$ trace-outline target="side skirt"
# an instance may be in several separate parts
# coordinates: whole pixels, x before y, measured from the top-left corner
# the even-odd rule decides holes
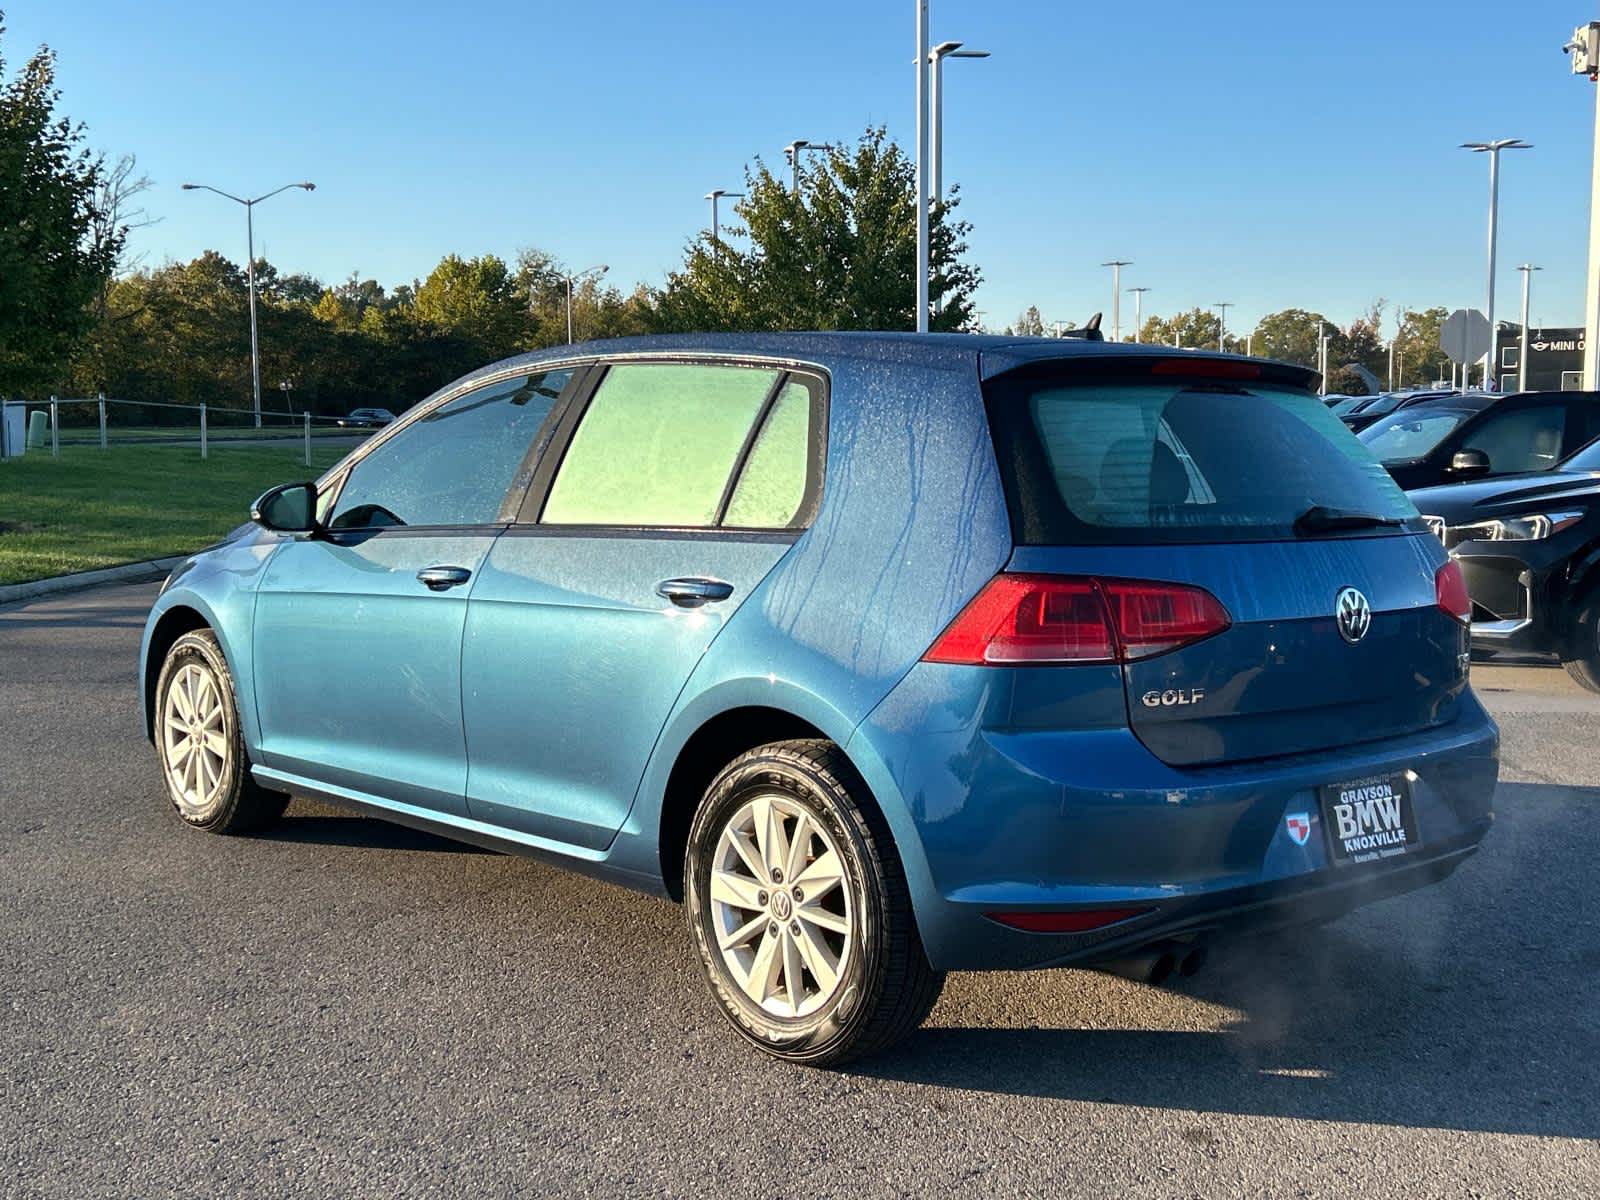
[[[499,853],[529,857],[633,890],[663,898],[670,898],[661,879],[608,863],[608,851],[574,846],[527,833],[316,782],[295,775],[252,764],[252,776],[264,787],[329,803],[365,815],[478,846]]]

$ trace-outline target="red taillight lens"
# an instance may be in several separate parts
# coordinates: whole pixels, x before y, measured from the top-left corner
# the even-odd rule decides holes
[[[1149,912],[1149,908],[1126,907],[1089,910],[1046,912],[990,912],[986,914],[990,919],[1007,926],[1032,933],[1068,933],[1095,930]]]
[[[1439,608],[1463,624],[1470,624],[1472,608],[1466,584],[1459,564],[1452,558],[1436,572],[1436,601]]]
[[[1108,663],[1148,657],[1226,630],[1231,619],[1218,601],[1202,589],[1167,583],[1004,573],[992,580],[939,637],[923,657],[925,661],[977,665],[991,664]]]

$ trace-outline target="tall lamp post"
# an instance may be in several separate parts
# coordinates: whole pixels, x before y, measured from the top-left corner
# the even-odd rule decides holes
[[[801,158],[801,153],[806,150],[826,150],[834,148],[832,143],[817,143],[804,139],[798,139],[786,145],[784,153],[791,166],[792,172],[792,188],[797,195],[799,191],[799,174]]]
[[[934,47],[929,53],[931,72],[930,92],[932,177],[930,199],[935,204],[942,202],[943,63],[946,58],[967,58],[978,59],[990,57],[990,51],[963,49],[964,43],[957,41],[945,41]]]
[[[573,286],[576,281],[592,276],[598,277],[604,275],[610,268],[605,264],[600,264],[564,277],[566,286],[566,304],[567,344],[572,344],[574,340],[573,321]]]
[[[716,189],[706,194],[705,198],[711,202],[711,238],[714,247],[719,240],[719,215],[718,202],[722,197],[741,198],[746,194],[720,189]]]
[[[917,333],[927,333],[929,326],[930,214],[927,199],[929,195],[930,118],[929,103],[929,0],[914,0],[916,49],[914,58],[915,80],[915,157],[916,235],[915,328]]]
[[[1533,272],[1543,268],[1539,266],[1525,263],[1518,266],[1518,271],[1522,273],[1522,291],[1521,330],[1518,363],[1518,390],[1525,392],[1530,390],[1528,382],[1528,367],[1530,343],[1530,311],[1531,277]]]
[[[1233,302],[1217,302],[1215,306],[1219,315],[1219,336],[1218,347],[1219,351],[1225,349],[1226,326],[1226,309],[1233,306]]]
[[[1142,320],[1142,295],[1152,289],[1146,286],[1136,286],[1127,290],[1134,296],[1135,312],[1135,321],[1134,342],[1138,344],[1141,340]]]
[[[1100,265],[1111,268],[1113,273],[1112,337],[1113,342],[1121,342],[1120,317],[1120,271],[1123,266],[1133,265],[1130,260],[1111,260]]]
[[[1485,359],[1483,382],[1484,389],[1492,392],[1495,373],[1495,359],[1497,336],[1495,317],[1495,284],[1497,241],[1499,155],[1502,150],[1533,148],[1531,144],[1514,137],[1483,142],[1462,143],[1461,147],[1476,153],[1485,153],[1489,155],[1490,170],[1489,174],[1488,253],[1486,315],[1490,333],[1490,346]]]
[[[181,184],[181,191],[202,190],[211,192],[244,206],[247,216],[247,273],[251,343],[252,392],[255,427],[259,428],[262,422],[261,413],[260,364],[259,359],[253,241],[253,207],[258,204],[284,191],[297,188],[310,192],[315,189],[315,184],[307,181],[287,184],[263,195],[248,199],[239,197],[209,185],[187,183]]]

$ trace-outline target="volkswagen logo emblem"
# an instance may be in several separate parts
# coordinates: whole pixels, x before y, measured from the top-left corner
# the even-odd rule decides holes
[[[1340,635],[1347,643],[1354,644],[1363,639],[1371,625],[1371,612],[1369,604],[1364,594],[1354,587],[1345,587],[1338,592],[1335,602],[1335,617]]]

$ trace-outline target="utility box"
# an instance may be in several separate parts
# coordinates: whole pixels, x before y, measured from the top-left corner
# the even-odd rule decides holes
[[[0,458],[20,457],[24,453],[26,446],[25,423],[25,407],[21,404],[2,403],[0,407]]]

